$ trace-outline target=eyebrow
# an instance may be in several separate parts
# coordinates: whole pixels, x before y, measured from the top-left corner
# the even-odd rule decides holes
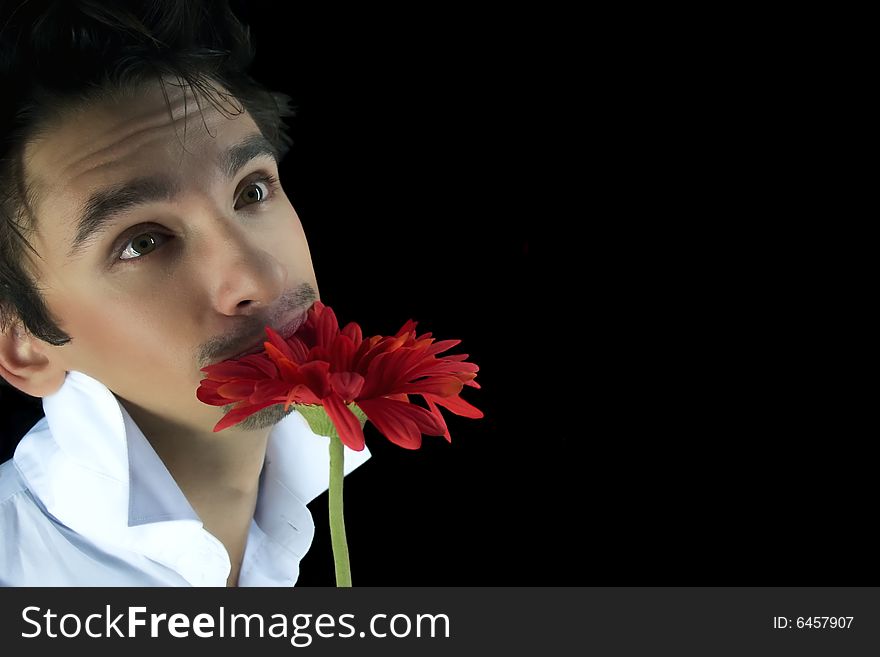
[[[113,221],[123,214],[152,203],[172,201],[180,195],[181,188],[176,180],[166,175],[138,177],[92,193],[85,202],[75,223],[76,232],[68,257],[74,257],[88,244],[109,228]],[[261,133],[255,133],[234,144],[220,155],[219,167],[229,181],[250,162],[260,157],[269,157],[278,162],[278,152]]]

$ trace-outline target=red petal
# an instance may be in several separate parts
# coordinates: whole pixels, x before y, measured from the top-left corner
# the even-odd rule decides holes
[[[327,346],[319,345],[310,349],[307,358],[308,361],[325,361],[329,363],[331,359],[331,351]]]
[[[397,401],[390,399],[381,398],[369,400],[360,400],[358,405],[382,434],[392,442],[407,449],[417,449],[421,446],[422,438],[420,428],[424,428],[429,435],[442,435],[439,425],[429,412],[410,403]]]
[[[252,380],[238,380],[225,383],[218,388],[218,394],[227,399],[227,404],[231,401],[236,401],[246,399],[253,393],[256,382]]]
[[[303,383],[321,399],[329,396],[331,389],[329,378],[329,372],[330,364],[324,361],[314,361],[302,365],[299,370]]]
[[[296,384],[300,383],[302,381],[302,377],[299,371],[300,369],[298,365],[291,361],[285,360],[279,363],[278,368],[281,379],[287,383]]]
[[[277,366],[281,367],[282,363],[287,362],[291,362],[291,359],[283,352],[270,342],[266,342],[264,345],[266,354],[268,355]],[[287,349],[288,353],[291,350]]]
[[[324,306],[320,314],[317,318],[315,339],[316,338],[316,346],[329,346],[339,333],[339,329],[337,319],[334,312],[330,307]]]
[[[475,363],[461,362],[455,362],[446,358],[438,359],[431,357],[422,360],[422,362],[410,372],[407,378],[411,379],[421,376],[430,376],[444,374],[450,374],[458,376],[463,373],[474,373],[479,371],[479,367]]]
[[[331,364],[331,369],[338,372],[351,371],[354,355],[356,351],[356,347],[353,341],[347,335],[340,334],[336,338],[332,346],[329,361]]]
[[[332,394],[321,401],[326,413],[333,423],[343,444],[356,451],[363,451],[365,444],[363,432],[359,419],[347,407],[337,394]]]
[[[294,362],[301,364],[307,361],[309,348],[297,334],[288,339],[287,343],[294,357]]]
[[[368,370],[369,360],[373,356],[366,356],[371,353],[371,351],[374,345],[378,340],[380,336],[374,336],[370,338],[363,340],[359,346],[353,358],[352,369],[363,374]]]
[[[449,410],[455,414],[461,416],[476,419],[484,417],[484,413],[469,403],[457,396],[445,397],[440,397],[427,394],[423,396],[427,402],[433,401]]]
[[[206,379],[201,381],[196,393],[197,398],[204,403],[211,405],[225,405],[229,403],[229,400],[225,399],[217,393],[217,389],[223,383]]]
[[[411,380],[417,376],[413,373],[424,369],[426,361],[429,363],[435,360],[431,357],[426,357],[424,350],[417,348],[406,348],[390,353],[388,359],[389,361],[388,365],[392,366],[385,375],[396,383]]]
[[[320,405],[321,401],[308,387],[303,384],[299,384],[292,387],[284,400],[285,411],[292,404],[297,404]]]
[[[446,340],[444,341],[436,342],[427,349],[428,355],[434,355],[446,351],[451,348],[461,343],[461,340]]]
[[[425,409],[412,403],[408,403],[401,402],[397,409],[401,413],[406,416],[414,422],[421,433],[428,435],[443,435],[445,429],[442,425],[432,413]]]
[[[255,404],[267,401],[274,400],[278,403],[287,396],[290,390],[290,384],[276,380],[265,380],[257,383],[253,392],[249,398],[249,402]]]
[[[377,397],[400,392],[399,388],[411,377],[407,373],[419,369],[419,364],[423,357],[417,350],[405,348],[379,354],[369,364],[366,375],[367,383],[361,394],[367,398]]]
[[[277,369],[275,365],[265,352],[261,353],[253,354],[243,357],[240,362],[244,363],[257,369],[268,378],[274,379],[278,377]]]
[[[436,404],[430,396],[424,396],[425,399],[431,411],[438,423],[443,429],[443,434],[447,441],[451,443],[451,436],[442,414]]]
[[[404,324],[395,337],[398,337],[407,334],[414,333],[418,323],[410,319]]]
[[[355,322],[351,322],[342,329],[341,334],[348,336],[353,342],[356,348],[359,347],[363,340],[362,331],[359,325]]]
[[[209,378],[221,381],[229,381],[235,379],[247,379],[262,378],[260,374],[260,370],[244,362],[236,360],[227,360],[216,364],[205,367],[201,371],[205,372]]]
[[[270,344],[285,357],[291,360],[295,360],[295,357],[288,343],[276,332],[270,327],[266,327],[266,332],[268,336]],[[269,351],[267,346],[267,352]]]
[[[364,377],[354,372],[335,372],[330,375],[330,382],[333,389],[344,401],[353,401],[357,398],[361,391],[365,382]]]
[[[217,424],[213,429],[214,432],[218,432],[233,425],[237,424],[256,412],[262,409],[275,404],[275,402],[264,402],[266,403],[256,404],[239,405],[226,414]]]
[[[422,394],[431,394],[443,397],[457,395],[462,389],[463,384],[458,378],[447,376],[437,376],[397,386],[391,391],[395,393]]]

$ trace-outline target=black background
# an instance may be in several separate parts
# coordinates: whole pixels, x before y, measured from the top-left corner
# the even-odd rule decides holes
[[[784,155],[803,140],[795,118],[802,109],[766,68],[764,55],[751,62],[730,51],[742,78],[727,74],[688,43],[668,43],[649,26],[633,35],[631,16],[612,26],[595,21],[583,33],[572,19],[432,5],[419,11],[366,8],[307,13],[298,5],[253,1],[240,8],[257,41],[256,78],[292,96],[300,111],[292,124],[295,146],[281,167],[284,186],[304,225],[323,299],[343,321],[358,321],[366,334],[391,333],[411,318],[440,339],[455,338],[480,367],[481,390],[465,390],[464,396],[487,414],[481,421],[447,416],[454,442],[428,436],[421,451],[403,451],[366,426],[372,459],[346,479],[346,512],[354,585],[860,585],[877,581],[876,456],[872,423],[853,419],[870,406],[868,386],[854,384],[844,368],[861,358],[828,328],[842,323],[845,285],[831,285],[827,225],[804,228],[808,211],[789,209],[802,190],[776,198],[772,189],[784,182]],[[311,505],[319,533],[303,564],[299,584],[333,584],[324,495]],[[4,426],[29,427],[15,394],[1,388]],[[532,263],[535,233],[554,258]],[[824,244],[806,244],[811,229]],[[789,129],[793,145],[779,139]]]

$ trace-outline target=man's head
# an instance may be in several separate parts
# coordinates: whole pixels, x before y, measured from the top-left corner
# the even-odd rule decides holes
[[[188,2],[25,2],[20,8],[43,17],[13,15],[3,6],[2,65],[15,87],[4,103],[3,149],[0,176],[10,193],[0,207],[0,376],[34,397],[55,393],[69,370],[81,371],[109,386],[138,421],[201,431],[213,425],[222,410],[202,405],[195,397],[203,366],[237,354],[259,342],[267,324],[279,329],[306,311],[319,294],[308,246],[296,213],[278,183],[278,163],[290,146],[281,118],[290,114],[286,97],[263,90],[245,73],[253,55],[247,34],[223,2]]]

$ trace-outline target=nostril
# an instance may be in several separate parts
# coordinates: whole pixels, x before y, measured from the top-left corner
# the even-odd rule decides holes
[[[241,301],[237,304],[237,308],[246,308],[253,304],[253,300],[242,300],[244,301]]]

